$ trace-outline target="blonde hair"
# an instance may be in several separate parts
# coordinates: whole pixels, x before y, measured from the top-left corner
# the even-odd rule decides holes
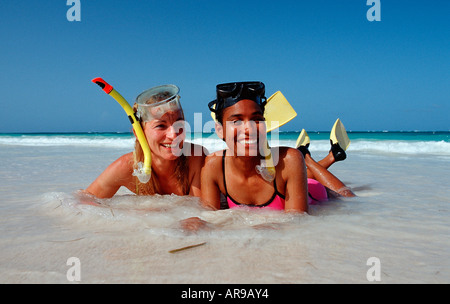
[[[187,161],[187,157],[183,154],[176,159],[176,166],[173,174],[176,178],[178,185],[181,186],[183,195],[188,195],[190,190],[189,177],[189,167]],[[136,188],[136,195],[148,195],[161,194],[160,182],[157,176],[154,171],[152,171],[150,181],[147,183],[141,183],[137,177],[135,178]],[[135,144],[135,148],[133,154],[133,169],[138,169],[138,163],[144,161],[144,155],[143,150],[137,138],[136,139]],[[157,94],[150,97],[146,104],[152,104],[158,102],[167,98],[170,94],[170,92],[163,92],[158,94]],[[138,105],[135,103],[133,107],[134,112],[136,113]],[[181,109],[183,117],[184,117],[183,111]],[[142,124],[141,122],[141,126],[144,127]]]

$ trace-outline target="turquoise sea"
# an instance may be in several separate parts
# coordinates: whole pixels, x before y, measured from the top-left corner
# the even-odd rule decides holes
[[[450,132],[390,132],[349,132],[351,143],[347,151],[347,159],[332,166],[329,170],[353,189],[358,197],[334,200],[311,207],[310,215],[294,215],[271,211],[226,210],[210,211],[202,209],[197,198],[173,196],[138,197],[121,188],[113,199],[99,200],[101,207],[82,204],[78,190],[85,188],[114,160],[133,149],[134,140],[131,133],[82,133],[0,134],[0,230],[0,283],[69,283],[67,259],[74,257],[80,261],[81,283],[385,283],[450,283]],[[326,155],[330,149],[329,132],[307,131],[311,138],[310,154],[317,160]],[[180,228],[179,221],[196,215],[210,223],[209,229],[195,234],[188,234]],[[186,139],[203,145],[211,152],[225,147],[215,134],[196,133]],[[294,146],[299,132],[284,132],[271,134],[271,145]],[[171,250],[204,242],[202,246],[172,254]],[[379,262],[373,267],[372,258]]]
[[[353,142],[350,147],[350,151],[354,150],[363,151],[379,151],[389,147],[389,151],[393,153],[397,152],[413,154],[418,152],[425,153],[447,155],[449,150],[448,146],[450,142],[450,131],[430,131],[426,132],[418,131],[376,131],[354,132],[348,131],[349,139]],[[87,133],[0,133],[0,145],[9,146],[80,146],[122,148],[127,148],[132,147],[134,136],[128,132],[102,133],[90,132]],[[200,143],[212,151],[214,151],[216,146],[221,144],[214,133],[192,133],[187,140]],[[274,138],[280,141],[272,144],[273,145],[295,146],[295,142],[300,132],[280,132],[273,134],[269,133],[269,139]],[[320,145],[324,143],[328,145],[330,134],[329,132],[316,131],[307,131],[313,143],[317,140]],[[408,151],[404,150],[406,143]]]

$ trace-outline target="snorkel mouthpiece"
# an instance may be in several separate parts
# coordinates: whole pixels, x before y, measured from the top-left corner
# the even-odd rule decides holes
[[[273,182],[274,178],[275,180],[276,172],[274,167],[266,167],[262,164],[260,165],[256,165],[255,170],[256,168],[256,172],[262,176],[264,180],[265,180],[268,182]]]
[[[260,165],[256,165],[255,169],[256,169],[257,173],[261,175],[266,181],[271,182],[275,179],[276,175],[276,170],[273,162],[272,153],[269,145],[266,138],[266,144],[264,147],[264,159],[261,159]]]
[[[145,163],[139,162],[137,164],[138,168],[133,171],[132,175],[137,177],[140,182],[144,184],[148,183],[150,181],[151,175],[151,166],[150,168],[146,168],[145,165]]]
[[[92,81],[101,87],[103,91],[115,99],[122,107],[128,116],[129,119],[132,124],[134,130],[137,138],[143,150],[144,156],[144,163],[140,162],[137,164],[138,168],[134,170],[133,175],[137,177],[141,183],[145,183],[149,182],[151,175],[151,152],[147,141],[144,133],[142,129],[141,125],[136,116],[132,108],[129,104],[114,88],[101,78],[96,78],[92,80]]]

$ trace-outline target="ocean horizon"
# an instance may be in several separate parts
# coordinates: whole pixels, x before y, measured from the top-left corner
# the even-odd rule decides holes
[[[450,156],[450,131],[348,131],[348,135],[351,141],[349,151],[390,153],[423,154]],[[47,133],[0,133],[0,146],[65,146],[98,147],[117,149],[133,149],[135,137],[132,132],[49,132]],[[204,146],[211,152],[226,148],[224,143],[219,139],[215,133],[191,133],[186,135],[186,141],[196,143]],[[267,135],[271,146],[283,146],[294,147],[300,131],[286,131],[284,132],[272,132]],[[328,152],[330,131],[307,131],[311,139],[310,151]]]

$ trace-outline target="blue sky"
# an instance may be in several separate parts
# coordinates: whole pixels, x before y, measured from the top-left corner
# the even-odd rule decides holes
[[[81,22],[69,22],[65,16],[69,8],[65,0],[25,1],[2,0],[0,4],[0,94],[0,132],[118,132],[132,130],[120,106],[90,81],[96,77],[102,77],[111,84],[131,103],[140,92],[155,85],[173,83],[180,87],[186,120],[193,125],[194,112],[202,112],[205,120],[210,118],[206,103],[214,99],[216,83],[259,79],[266,84],[267,96],[280,89],[300,115],[283,127],[282,131],[305,129],[327,131],[339,116],[348,130],[450,130],[450,0],[427,1],[381,0],[381,21],[368,22],[366,15],[369,7],[364,0],[333,1],[329,0],[291,1],[143,1],[81,0]]]

